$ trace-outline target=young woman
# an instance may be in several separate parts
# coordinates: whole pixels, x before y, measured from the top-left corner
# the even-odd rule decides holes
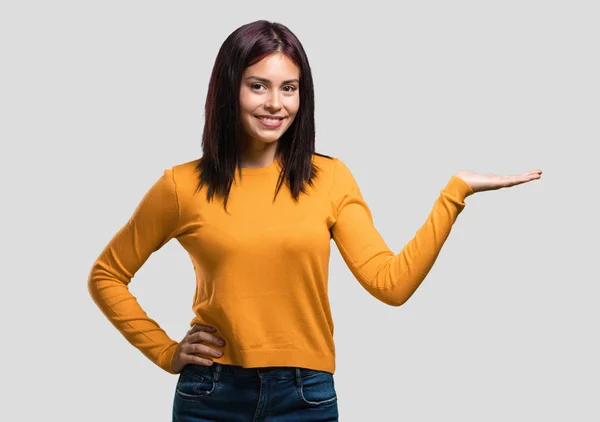
[[[114,326],[134,346],[165,371],[179,375],[173,406],[173,420],[182,421],[335,421],[339,417],[334,383],[335,357],[332,320],[328,298],[328,271],[331,238],[355,277],[369,293],[390,306],[400,306],[413,294],[430,270],[469,194],[508,187],[541,178],[541,170],[511,176],[481,175],[464,170],[452,175],[436,200],[427,220],[398,255],[389,250],[373,224],[372,215],[352,174],[342,160],[315,152],[314,93],[310,67],[301,43],[286,26],[261,20],[239,27],[223,42],[214,65],[207,96],[201,158],[167,168],[145,195],[131,217],[100,254],[90,272],[88,287],[93,300]],[[171,339],[155,320],[149,318],[128,290],[129,282],[148,257],[174,237],[188,251],[195,270],[197,284],[190,330],[180,342]]]

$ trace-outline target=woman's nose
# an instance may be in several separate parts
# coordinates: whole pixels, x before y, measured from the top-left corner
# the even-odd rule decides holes
[[[281,108],[281,101],[277,92],[274,92],[270,97],[265,104],[266,107],[270,109],[277,109]]]

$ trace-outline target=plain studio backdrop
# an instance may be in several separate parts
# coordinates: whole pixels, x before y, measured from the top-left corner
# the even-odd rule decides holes
[[[87,279],[92,263],[113,235],[124,225],[147,190],[166,168],[200,157],[204,103],[213,62],[223,41],[235,28],[260,18],[283,23],[299,37],[307,52],[315,80],[317,151],[343,159],[353,172],[372,211],[377,229],[397,254],[421,226],[451,175],[462,169],[507,175],[542,168],[542,179],[524,185],[470,196],[428,277],[405,305],[395,308],[373,299],[354,279],[332,241],[329,288],[334,319],[337,356],[336,384],[341,421],[600,421],[599,311],[597,173],[600,105],[599,11],[594,1],[446,1],[341,3],[299,2],[107,1],[97,2],[65,1],[4,1],[0,7],[0,118],[2,205],[2,358],[0,419],[4,421],[169,421],[177,376],[164,372],[131,346],[102,315],[87,292]],[[189,328],[194,282],[193,268],[185,250],[173,239],[147,261],[129,285],[145,310],[178,342]]]

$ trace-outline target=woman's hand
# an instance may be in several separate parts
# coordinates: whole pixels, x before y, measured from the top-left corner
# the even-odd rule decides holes
[[[216,331],[216,328],[199,324],[194,324],[183,339],[178,345],[172,361],[172,368],[175,373],[180,373],[186,364],[198,364],[206,366],[212,365],[212,360],[199,357],[194,354],[199,353],[205,355],[216,357],[221,357],[223,353],[219,350],[214,349],[201,343],[211,343],[218,346],[224,346],[225,340],[210,333]]]
[[[472,189],[474,193],[482,191],[496,190],[502,188],[509,187],[541,178],[542,171],[539,168],[522,174],[502,176],[491,174],[480,175],[474,172],[464,170],[457,173],[454,175],[465,181]]]

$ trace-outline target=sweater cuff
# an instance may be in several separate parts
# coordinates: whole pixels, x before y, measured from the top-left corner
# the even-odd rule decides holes
[[[162,352],[157,361],[156,364],[164,370],[172,374],[178,374],[172,370],[172,361],[176,350],[179,343],[175,342],[169,346]]]
[[[474,192],[468,183],[467,184],[464,180],[457,176],[453,175],[448,182],[444,190],[451,195],[463,203],[465,198],[473,194]]]

